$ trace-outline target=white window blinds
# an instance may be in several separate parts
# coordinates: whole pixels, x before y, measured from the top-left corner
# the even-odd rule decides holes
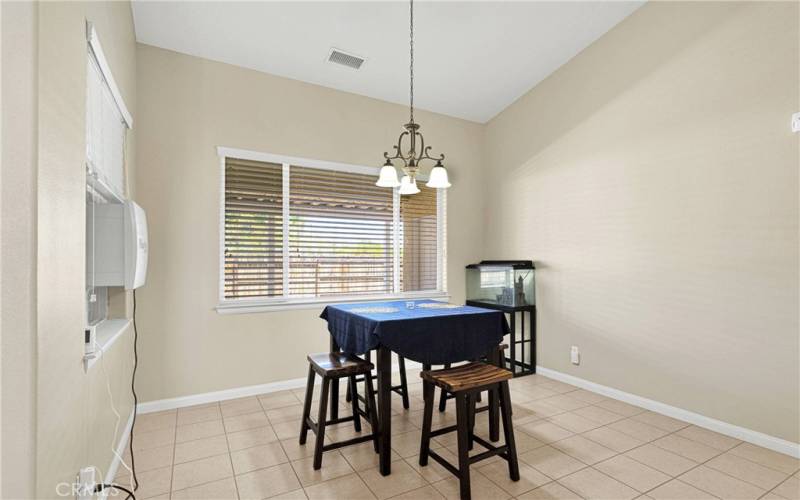
[[[384,294],[393,292],[393,198],[391,190],[376,188],[375,176],[292,166],[290,170],[290,223],[289,238],[290,296],[321,296],[345,294]]]
[[[124,145],[124,139],[126,124],[109,87],[101,72],[97,62],[90,51],[88,59],[87,84],[86,145],[86,154],[89,170],[92,175],[115,195],[120,198],[124,196],[124,169],[123,165]]]
[[[224,298],[247,298],[283,296],[283,186],[282,165],[233,159],[228,158],[225,165],[225,206],[224,221],[225,225],[224,284]]]
[[[437,190],[419,185],[420,193],[413,195],[401,197],[400,206],[400,225],[402,250],[401,255],[401,290],[405,292],[414,291],[433,290],[437,288]]]
[[[222,299],[302,299],[337,296],[384,296],[406,292],[435,291],[440,288],[443,260],[436,252],[443,239],[437,190],[421,187],[421,193],[406,198],[389,189],[375,187],[375,174],[360,173],[357,169],[332,169],[239,159],[224,156],[224,259]]]

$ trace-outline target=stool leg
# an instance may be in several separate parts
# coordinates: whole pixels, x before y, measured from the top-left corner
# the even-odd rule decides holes
[[[498,412],[499,408],[498,400],[499,392],[497,389],[489,389],[489,437],[491,442],[495,442],[499,440],[499,416]]]
[[[372,358],[371,353],[373,351],[367,351],[364,357],[365,359],[368,363],[372,363],[371,358]],[[370,372],[370,373],[370,383],[372,386],[372,380],[377,376]],[[375,388],[373,385],[372,388],[373,392],[375,392]]]
[[[374,452],[379,453],[379,425],[376,400],[374,388],[372,382],[371,372],[365,373],[365,389],[368,408],[367,410],[370,420],[371,429],[373,438]]]
[[[511,410],[511,402],[507,380],[500,383],[499,393],[500,391],[501,409],[503,423],[504,436],[508,449],[508,465],[510,478],[514,481],[518,481],[520,478],[518,462],[512,423]]]
[[[312,403],[315,373],[312,367],[309,367],[309,372],[307,382],[306,392],[302,417],[301,428],[299,439],[299,444],[303,446],[306,442],[308,429],[309,429],[308,420],[310,415],[310,411]]]
[[[468,449],[471,451],[474,447],[474,429],[475,425],[476,405],[476,401],[478,394],[467,395],[467,403],[469,412],[468,425],[469,432],[468,433]]]
[[[346,389],[346,393],[345,398],[346,402],[351,402],[352,400],[352,398],[351,387],[349,383]]]
[[[316,437],[315,446],[313,465],[314,470],[319,470],[321,467],[326,424],[329,393],[331,379],[327,377],[323,377],[322,388],[319,404],[319,408],[317,424],[318,429]]]
[[[435,387],[429,381],[423,380],[423,392],[424,406],[423,421],[419,459],[419,466],[426,466],[428,462],[431,434]]]
[[[499,388],[489,389],[489,437],[491,442],[497,442],[499,439]],[[499,346],[490,352],[489,358],[489,362],[495,364],[501,368],[503,368],[504,351],[499,348]]]
[[[356,382],[356,376],[349,376],[348,392],[352,395],[350,402],[351,402],[352,412],[354,418],[353,422],[355,431],[357,432],[361,432],[361,425],[359,411],[357,383]]]
[[[402,401],[404,409],[409,409],[409,404],[408,389],[404,357],[398,355],[401,385],[401,391]]]
[[[469,410],[467,398],[464,393],[456,393],[456,400],[457,431],[458,443],[458,464],[459,474],[460,496],[461,500],[470,500],[471,496],[468,443],[469,435],[469,429],[468,425],[469,415]]]
[[[446,408],[446,404],[447,398],[446,391],[442,388],[441,391],[439,403],[439,410],[440,412],[444,412]],[[448,363],[444,365],[444,369],[450,369],[452,364]]]

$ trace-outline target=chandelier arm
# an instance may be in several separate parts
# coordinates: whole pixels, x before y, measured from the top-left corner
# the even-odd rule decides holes
[[[445,157],[444,154],[441,154],[437,157],[430,156],[429,152],[432,148],[431,146],[427,146],[420,154],[418,161],[427,160],[436,161],[438,162],[444,160]]]
[[[443,154],[441,154],[437,157],[433,156],[429,156],[426,152],[426,154],[423,159],[434,161],[442,161],[445,159],[445,155]]]
[[[388,152],[384,152],[384,158],[388,160],[398,159],[402,159],[404,163],[407,161],[401,151],[401,146],[402,140],[404,136],[408,135],[408,132],[402,132],[398,138],[397,145],[391,147],[395,150],[394,156],[389,156]]]
[[[431,149],[429,145],[426,149],[424,136],[421,133],[417,132],[418,137],[419,135],[420,145],[420,150],[419,154],[416,159],[417,163],[423,159],[427,149]]]

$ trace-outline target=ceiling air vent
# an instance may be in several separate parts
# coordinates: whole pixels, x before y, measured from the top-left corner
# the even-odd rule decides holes
[[[358,69],[362,66],[366,59],[356,55],[344,52],[338,49],[332,48],[329,54],[328,59],[329,62],[349,67],[349,68]]]

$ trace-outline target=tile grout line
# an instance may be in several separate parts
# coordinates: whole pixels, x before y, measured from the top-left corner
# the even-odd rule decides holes
[[[684,458],[689,458],[653,443],[656,441],[672,435],[676,435],[691,442],[711,448],[718,452],[702,462],[676,476],[669,474],[665,474],[672,478],[659,484],[654,487],[649,489],[641,494],[646,494],[674,479],[682,483],[687,484],[679,478],[691,471],[696,469],[702,465],[705,465],[716,458],[722,455],[730,452],[737,447],[743,444],[742,442],[726,450],[720,450],[701,441],[697,441],[693,439],[677,434],[691,425],[687,423],[684,427],[671,431],[648,423],[635,418],[637,416],[645,413],[647,411],[643,409],[638,413],[630,415],[623,415],[612,410],[602,407],[595,403],[589,403],[584,406],[568,410],[549,404],[550,406],[559,411],[534,421],[548,422],[550,424],[560,428],[564,428],[549,419],[558,415],[572,414],[587,420],[598,426],[592,429],[587,430],[582,433],[574,433],[569,437],[548,443],[543,443],[541,447],[546,446],[550,446],[562,453],[573,458],[584,464],[586,463],[572,456],[568,453],[552,445],[559,442],[576,436],[580,436],[598,445],[615,452],[615,454],[592,465],[585,464],[586,466],[578,470],[564,476],[562,478],[590,468],[604,475],[629,487],[638,492],[637,490],[630,485],[611,476],[596,468],[595,466],[602,463],[629,452],[647,445],[652,444],[662,450],[669,453],[673,453]],[[601,443],[595,441],[588,437],[584,436],[585,433],[594,430],[608,427],[617,422],[629,419],[635,420],[644,425],[648,425],[668,433],[657,438],[643,443],[630,449],[620,452],[616,452],[616,450],[612,450]],[[614,413],[620,417],[619,419],[605,424],[602,424],[595,420],[586,417],[581,414],[576,412],[586,408],[596,408]],[[216,436],[208,436],[191,440],[185,441],[182,443],[177,442],[177,416],[178,412],[176,412],[176,421],[174,433],[174,439],[172,445],[173,449],[171,477],[170,484],[170,491],[172,491],[172,486],[174,482],[174,470],[176,454],[175,454],[177,445],[194,441],[211,438]],[[224,434],[226,438],[229,460],[237,489],[237,496],[238,494],[238,484],[235,480],[235,470],[233,469],[232,458],[232,452],[230,449],[230,443],[228,439],[228,433],[224,424],[225,420],[225,416],[220,414],[219,418],[212,419],[198,422],[192,422],[192,424],[184,424],[189,425],[207,422],[217,420],[221,420],[222,422]],[[256,394],[256,398],[261,408],[261,412],[267,417],[268,425],[255,427],[247,429],[243,429],[235,432],[241,432],[256,429],[264,428],[268,426],[271,427],[274,434],[274,429],[273,425],[275,425],[287,422],[288,421],[278,422],[274,422],[267,414],[267,410]],[[568,396],[586,403],[587,402],[579,399],[581,398],[574,398],[574,396],[569,396],[569,393],[581,389],[576,389],[563,392],[559,392],[554,395],[532,400],[533,402],[540,401],[561,396]],[[753,461],[745,457],[733,454],[738,458],[755,465],[761,466],[779,473],[786,474],[784,471],[777,470],[767,465]],[[276,441],[285,455],[290,467],[293,461],[289,458],[281,439],[280,439],[275,432]],[[771,489],[764,492],[763,496],[773,491],[792,478],[794,473],[791,473],[785,478]],[[545,486],[554,482],[570,491],[573,491],[566,486],[560,483],[560,479],[553,479],[545,474],[545,476],[552,480],[537,487],[533,488],[529,491]],[[712,467],[710,468],[716,472],[732,478],[739,479],[723,471]],[[364,482],[359,471],[356,471],[345,457],[345,459],[348,465],[359,478]],[[295,404],[289,404],[269,409],[272,410],[286,408],[293,406]],[[637,460],[635,458],[625,456],[628,458],[647,467],[653,468],[652,467]],[[427,485],[432,485],[435,483],[422,476],[421,476]],[[761,486],[740,479],[740,480],[757,488],[761,489]],[[250,412],[232,416],[227,418],[258,413],[259,412]],[[398,414],[402,416],[408,416],[411,412],[402,412]],[[521,429],[520,431],[534,439],[538,439]],[[634,439],[639,439],[633,436],[624,432],[621,433]],[[292,467],[295,477],[299,480],[296,470]],[[536,411],[523,407],[523,409],[533,412],[535,416]],[[210,457],[204,457],[199,459],[198,459],[183,463],[188,463]],[[255,445],[241,449],[243,450],[262,445]],[[296,399],[298,399],[297,395],[292,392],[289,393]],[[400,457],[407,463],[408,463],[408,457]],[[535,466],[525,463],[529,466],[538,471]],[[418,431],[420,429],[414,429],[407,431],[410,432]],[[306,490],[300,482],[301,487],[305,494]],[[409,420],[410,424],[415,428],[413,421]],[[491,482],[501,489],[503,488],[492,481]],[[427,486],[422,486],[414,490],[421,489]],[[198,486],[209,483],[202,483],[199,485],[192,485],[194,486]],[[305,459],[302,456],[297,461]],[[573,432],[570,430],[565,428],[565,431]],[[159,447],[155,446],[147,449],[157,448]],[[371,492],[371,489],[367,483],[367,487]],[[540,385],[541,384],[534,384],[533,387]],[[277,464],[269,467],[277,466],[282,464]],[[219,401],[215,405],[220,406]],[[444,480],[440,478],[437,482]],[[333,478],[328,481],[330,481],[338,478]],[[519,389],[517,390],[524,391],[524,389]],[[502,490],[506,493],[510,493],[504,490]],[[321,484],[327,481],[323,481],[322,483],[316,483]],[[154,431],[159,429],[151,429]],[[263,468],[255,470],[263,470]],[[614,401],[612,398],[608,399]],[[404,494],[403,492],[398,495]],[[701,488],[697,488],[703,491]],[[418,474],[420,473],[415,470]],[[635,407],[635,405],[630,405]],[[693,487],[697,486],[691,485]],[[677,421],[684,422],[679,420]]]
[[[621,455],[623,455],[632,460],[642,465],[653,469],[666,475],[670,477],[669,481],[665,481],[654,487],[649,489],[644,492],[640,492],[640,496],[641,495],[644,495],[653,490],[656,489],[664,484],[673,480],[678,480],[679,476],[681,476],[686,473],[704,464],[705,462],[700,463],[696,463],[697,465],[683,472],[678,476],[674,476],[671,474],[659,470],[632,457],[627,456],[626,454],[636,449],[641,448],[647,445],[652,444],[662,450],[676,455],[694,462],[694,460],[689,459],[689,458],[665,449],[652,443],[657,440],[674,434],[678,432],[684,428],[673,431],[668,431],[659,428],[659,429],[668,433],[653,440],[644,442],[644,443],[635,447],[625,451],[617,454],[607,459],[596,463],[601,463]],[[639,491],[631,485],[626,483],[607,474],[603,471],[594,467],[596,464],[587,466],[606,476],[628,487],[633,489],[635,491],[639,492]],[[574,474],[586,469],[584,468],[567,475],[566,475],[561,478]],[[621,431],[617,431],[619,432],[633,438],[638,439],[628,434]],[[709,458],[706,462],[720,455],[718,454],[713,457]],[[565,486],[559,482],[562,486],[567,487]],[[565,454],[566,452],[561,451]],[[644,425],[649,425],[648,423]],[[579,433],[575,435],[580,435]],[[714,496],[717,498],[715,495],[711,495]],[[572,455],[566,454],[570,456]],[[580,460],[576,458],[576,460]]]
[[[793,476],[794,478],[797,471],[796,469],[795,472],[794,472],[771,489],[766,491],[760,498],[770,493],[772,493],[776,496],[780,497],[781,498],[786,498],[781,495],[774,493],[774,489],[775,490],[783,484],[790,480]]]
[[[725,453],[725,451],[721,451],[703,462],[698,462],[695,466],[683,472],[679,475],[672,478],[681,482],[695,488],[708,494],[716,498],[720,498],[712,493],[692,484],[682,480],[680,478],[684,476],[688,473],[704,465],[711,460]],[[665,451],[669,452],[687,459],[693,461],[692,459],[665,449],[659,446],[654,444],[654,445]],[[681,430],[682,430],[686,427],[683,428],[670,433],[663,437],[674,435]],[[650,489],[642,494],[646,494],[661,486],[661,485]],[[713,447],[708,446],[712,449]],[[697,441],[689,440],[695,442]],[[699,444],[704,444],[703,442]]]
[[[172,497],[173,485],[175,473],[175,459],[177,448],[177,428],[178,430],[177,420],[178,416],[176,410],[175,417],[175,426],[173,440],[173,446],[171,463],[170,472],[170,480],[169,491],[168,491],[170,498]]]
[[[702,442],[694,440],[678,434],[681,431],[692,425],[688,423],[679,429],[671,431],[633,418],[646,412],[648,410],[643,410],[643,411],[629,416],[625,416],[621,419],[595,428],[596,429],[606,427],[616,422],[627,419],[633,419],[643,424],[659,429],[668,433],[655,439],[644,443],[624,452],[618,453],[606,459],[592,465],[588,465],[588,468],[591,468],[604,475],[638,492],[636,488],[605,473],[601,470],[596,468],[595,465],[612,459],[618,456],[623,455],[635,449],[643,447],[648,444],[652,444],[657,447],[669,453],[674,453],[678,456],[689,459],[686,457],[661,447],[654,442],[670,435],[677,435],[677,436],[690,441],[716,450],[718,453],[704,461],[697,463],[697,465],[683,472],[677,476],[673,476],[670,474],[665,474],[671,478],[641,493],[642,496],[673,480],[677,480],[685,484],[688,484],[678,478],[701,466],[703,466],[712,460],[724,454],[729,452],[734,448],[742,444],[741,441],[736,445],[726,450],[719,450],[719,449]],[[558,415],[562,415],[566,413],[573,413],[577,410],[591,406],[615,413],[613,410],[609,410],[595,404],[591,404],[586,406],[551,415],[542,419],[547,421],[553,425],[560,427],[557,423],[550,420],[551,417]],[[755,487],[762,489],[760,486],[735,477],[728,474],[724,471],[711,467],[712,470],[732,478],[737,479]],[[771,489],[764,492],[763,496],[772,491],[791,478],[793,474],[791,474],[780,483]],[[583,436],[583,433],[574,433],[573,436],[548,443],[545,445],[550,446],[555,443],[577,436]],[[555,447],[557,450],[585,464],[585,463],[578,458],[571,455],[565,451]],[[627,457],[626,457],[639,463],[644,466],[651,468],[652,467],[637,460],[633,457]],[[765,465],[750,461],[744,457],[739,457],[757,465],[761,465],[770,469],[775,470]],[[586,469],[585,467],[579,470],[564,476],[561,478],[577,473]],[[558,396],[548,396],[550,397],[541,398],[533,401],[539,401]],[[632,438],[639,439],[634,436],[632,436],[622,431],[618,431]],[[560,482],[561,477],[559,480],[555,480],[560,485],[568,489],[567,487]],[[560,393],[560,395],[568,395],[569,393],[575,391],[568,391],[564,393]],[[696,488],[698,489],[716,497],[716,496],[700,488]],[[584,438],[594,442],[591,438],[586,437]],[[601,443],[595,443],[597,444],[606,447]],[[659,472],[664,472],[657,469],[653,469]],[[572,432],[569,428],[564,430]],[[696,486],[689,484],[692,488]],[[589,430],[584,432],[589,432],[594,429]],[[779,473],[783,471],[775,471]],[[587,420],[593,420],[588,418],[587,418]],[[579,413],[578,416],[582,416]],[[593,423],[597,423],[595,420]],[[526,432],[523,429],[522,432]]]
[[[760,486],[743,479],[738,478],[729,474],[725,471],[712,467],[708,467],[706,464],[715,459],[727,453],[731,452],[731,450],[740,445],[737,445],[727,450],[720,451],[719,449],[715,448],[719,453],[702,462],[697,463],[697,465],[689,469],[682,473],[678,476],[673,476],[674,479],[678,479],[682,476],[691,471],[701,466],[705,466],[719,473],[746,483],[760,489],[765,489]],[[754,462],[747,459],[734,454],[738,458],[743,459],[755,465],[758,465],[767,468],[776,472],[783,472],[781,471],[777,471],[765,465]],[[687,457],[653,444],[663,450],[693,461],[695,461]],[[774,487],[776,488],[791,477],[791,473],[787,478],[782,481]],[[697,441],[692,440],[688,438],[683,438],[689,440],[695,443],[704,444]],[[647,466],[647,464],[640,462],[633,457],[628,457],[634,460]],[[773,490],[766,490],[764,494],[768,493]],[[678,431],[673,432],[666,436],[677,433]],[[708,445],[704,445],[712,448],[714,448]],[[697,488],[703,491],[705,491],[700,488]],[[652,444],[650,443],[644,443],[647,444]]]
[[[226,444],[228,451],[228,455],[231,466],[233,476],[232,477],[233,482],[237,497],[237,498],[241,498],[238,486],[238,482],[236,479],[236,471],[233,465],[232,460],[232,451],[230,447],[230,443],[228,439],[228,433],[224,426],[224,420],[223,423],[223,427]],[[222,418],[221,407],[220,409],[220,418]]]

